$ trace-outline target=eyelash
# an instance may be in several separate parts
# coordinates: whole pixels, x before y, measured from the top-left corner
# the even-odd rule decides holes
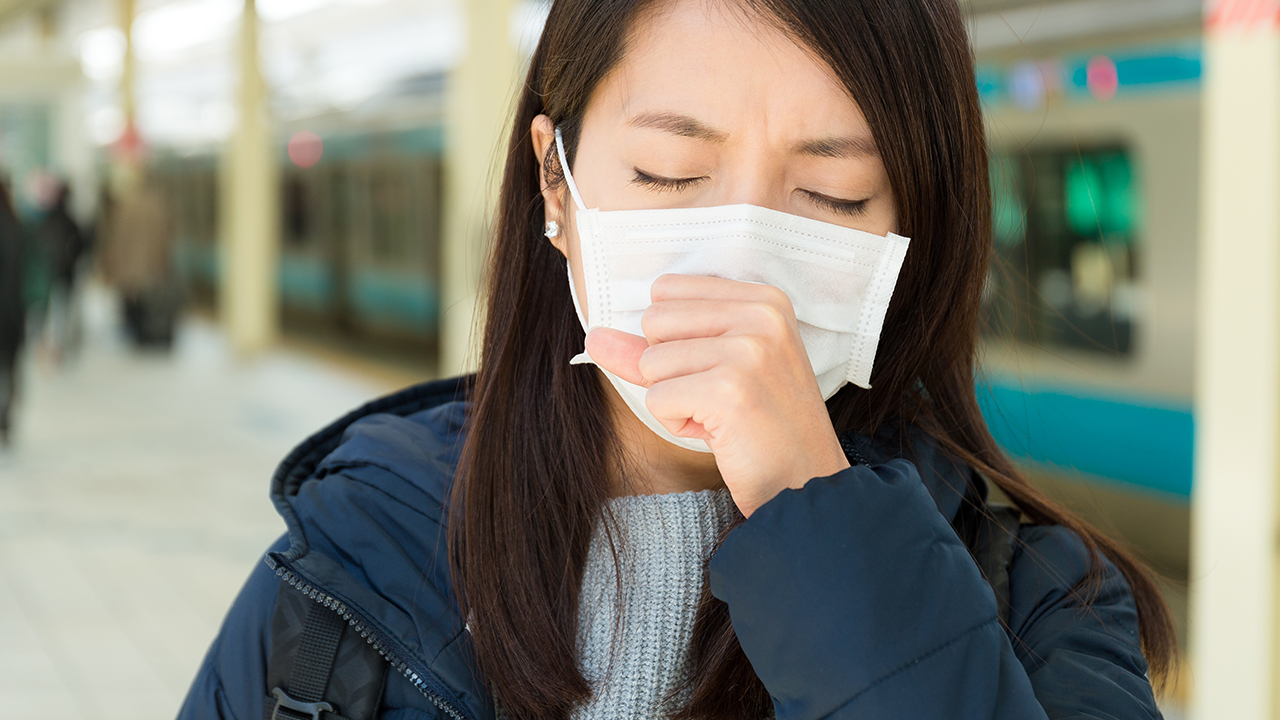
[[[859,217],[865,214],[868,200],[846,201],[837,200],[806,191],[812,202],[837,214],[849,217]]]
[[[706,179],[701,177],[672,179],[653,176],[643,172],[637,168],[633,168],[635,175],[633,183],[661,192],[680,192]]]
[[[689,188],[705,179],[704,177],[670,179],[650,175],[637,168],[633,168],[635,176],[632,183],[660,192],[680,192]],[[868,200],[848,201],[841,201],[807,191],[803,191],[813,203],[831,212],[849,217],[857,217],[865,215]]]

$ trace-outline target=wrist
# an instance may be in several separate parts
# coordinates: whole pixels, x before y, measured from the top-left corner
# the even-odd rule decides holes
[[[831,476],[851,467],[850,463],[837,442],[835,454],[827,453],[821,461],[809,465],[806,470],[794,477],[791,483],[786,486],[793,489],[800,489],[812,479]]]

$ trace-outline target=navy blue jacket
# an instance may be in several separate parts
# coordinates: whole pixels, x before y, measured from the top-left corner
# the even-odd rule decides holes
[[[928,449],[915,449],[912,461],[888,458],[870,445],[864,451],[870,462],[780,493],[731,533],[709,564],[711,590],[728,605],[740,644],[774,701],[778,720],[815,720],[819,718],[932,719],[1159,718],[1137,633],[1138,621],[1129,586],[1112,565],[1087,610],[1073,587],[1088,573],[1088,559],[1080,539],[1060,527],[1023,527],[1010,572],[1009,628],[998,620],[996,597],[950,523],[977,477]],[[389,720],[439,718],[492,719],[494,705],[484,683],[472,671],[470,643],[452,594],[445,543],[445,504],[457,464],[466,409],[463,385],[455,380],[420,385],[368,404],[307,440],[284,461],[273,478],[272,497],[289,528],[240,591],[194,682],[179,718],[257,720],[262,718],[272,614],[282,579],[368,627],[392,660],[381,716]]]

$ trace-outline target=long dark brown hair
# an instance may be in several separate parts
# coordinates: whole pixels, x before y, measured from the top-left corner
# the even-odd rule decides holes
[[[509,715],[520,720],[560,719],[592,693],[579,668],[576,652],[579,589],[591,534],[608,496],[607,478],[621,451],[611,425],[606,396],[593,366],[569,364],[585,338],[569,296],[564,257],[544,238],[539,159],[531,149],[530,125],[542,113],[562,129],[570,162],[590,95],[626,51],[629,27],[654,0],[555,0],[531,63],[515,114],[486,272],[487,316],[465,447],[451,503],[450,550],[454,581],[463,613],[470,619],[478,667]],[[974,393],[981,293],[992,251],[986,143],[967,34],[955,0],[741,0],[742,7],[786,31],[827,63],[861,109],[875,137],[899,209],[898,232],[913,239],[882,332],[870,390],[847,386],[827,402],[835,431],[875,436],[888,428],[919,427],[952,457],[967,464],[999,488],[1033,523],[1064,525],[1082,538],[1094,561],[1086,585],[1101,578],[1104,555],[1125,575],[1136,599],[1143,647],[1155,678],[1165,678],[1176,662],[1177,644],[1169,612],[1149,571],[1121,547],[1050,500],[1026,482],[989,434]],[[738,642],[725,605],[704,592],[691,646],[695,668],[678,719],[763,717],[772,705]],[[552,180],[558,180],[554,159],[545,159]]]

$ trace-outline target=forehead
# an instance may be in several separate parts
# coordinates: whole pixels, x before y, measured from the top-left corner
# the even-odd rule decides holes
[[[777,23],[732,0],[670,0],[645,10],[634,21],[623,58],[595,91],[587,114],[625,120],[640,113],[672,111],[688,114],[734,135],[763,130],[788,137],[864,133],[867,126],[860,110],[828,65],[798,40],[778,27]]]

